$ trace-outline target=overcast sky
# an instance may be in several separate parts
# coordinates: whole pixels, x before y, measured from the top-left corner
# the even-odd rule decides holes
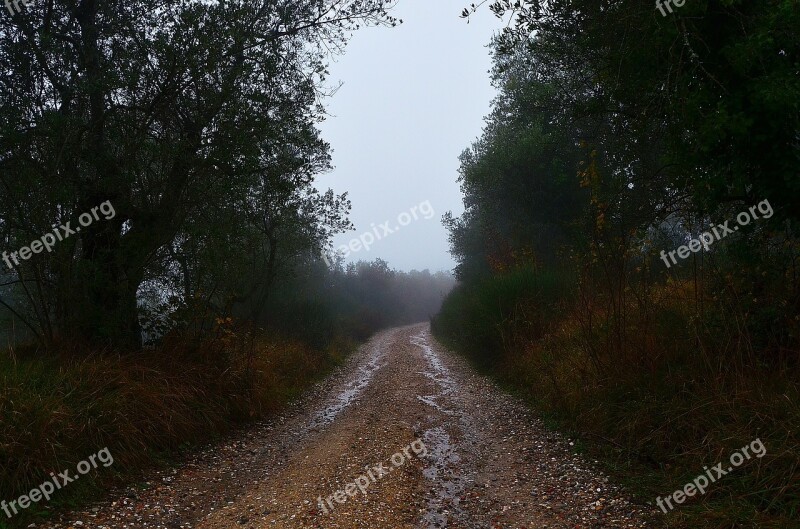
[[[447,233],[441,223],[441,217],[448,209],[459,215],[463,209],[457,178],[458,155],[479,136],[495,92],[491,86],[488,71],[491,66],[489,43],[493,34],[504,24],[486,9],[475,15],[469,24],[458,16],[470,1],[456,0],[401,0],[393,15],[404,20],[404,24],[394,29],[370,28],[356,32],[345,53],[332,64],[330,83],[343,82],[343,86],[326,104],[331,117],[321,126],[324,139],[332,144],[335,170],[318,178],[318,188],[348,193],[353,205],[351,219],[357,230],[334,238],[337,247],[376,229],[381,238],[367,251],[362,249],[350,255],[346,261],[385,259],[391,267],[401,270],[450,270],[455,264],[448,251]],[[426,221],[430,208],[436,214]],[[382,224],[394,232],[387,235]],[[412,210],[416,206],[416,221]]]

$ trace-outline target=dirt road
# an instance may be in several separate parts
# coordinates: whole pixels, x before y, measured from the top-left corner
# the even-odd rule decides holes
[[[145,490],[130,489],[84,513],[75,513],[46,527],[247,529],[266,528],[516,528],[648,527],[643,521],[646,509],[630,504],[616,487],[571,450],[570,441],[548,431],[526,407],[474,372],[465,362],[436,343],[426,324],[383,331],[352,356],[347,363],[283,416],[255,427],[194,457],[180,468],[153,476]]]

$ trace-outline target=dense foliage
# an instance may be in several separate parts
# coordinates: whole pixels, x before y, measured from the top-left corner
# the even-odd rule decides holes
[[[96,0],[53,0],[36,2],[0,19],[0,242],[9,255],[70,221],[75,232],[29,260],[14,258],[2,266],[0,305],[44,345],[67,339],[133,350],[141,344],[142,309],[161,321],[183,308],[259,321],[275,282],[291,273],[327,247],[331,235],[348,227],[346,197],[315,190],[313,176],[330,167],[330,147],[321,139],[316,126],[323,116],[327,54],[341,49],[352,31],[364,25],[396,25],[386,0],[189,1],[185,0],[148,0],[100,2]],[[103,203],[112,204],[115,213],[85,226],[77,219]]]
[[[800,417],[797,369],[800,364],[800,285],[797,272],[800,139],[800,5],[790,0],[688,2],[663,16],[652,3],[629,0],[530,0],[492,4],[498,15],[512,13],[513,23],[496,41],[494,79],[500,92],[482,137],[462,156],[461,181],[466,211],[462,217],[447,216],[462,286],[451,295],[434,325],[438,334],[508,381],[531,393],[538,403],[584,434],[606,440],[655,472],[654,492],[675,489],[693,472],[757,436],[772,447],[769,458],[667,520],[679,524],[692,513],[704,513],[689,526],[755,523],[764,528],[800,514],[800,492],[796,465]],[[729,220],[734,231],[674,263],[663,256]],[[752,214],[747,227],[736,224],[740,211]]]
[[[326,265],[333,234],[350,229],[348,196],[316,189],[315,176],[331,168],[331,150],[317,129],[325,114],[327,59],[341,52],[352,32],[364,26],[393,26],[400,22],[389,14],[394,3],[383,0],[44,0],[30,3],[9,2],[0,15],[0,253],[0,424],[0,497],[11,498],[41,482],[52,471],[107,446],[121,463],[115,472],[123,480],[136,479],[139,471],[188,444],[205,442],[241,423],[277,410],[343,359],[357,344],[382,327],[424,321],[437,311],[455,279],[447,273],[395,272],[384,262]],[[58,500],[65,503],[88,498],[89,478]],[[10,523],[25,527],[53,506],[31,509]]]

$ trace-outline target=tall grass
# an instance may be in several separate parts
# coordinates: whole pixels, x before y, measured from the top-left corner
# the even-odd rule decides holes
[[[497,366],[505,356],[505,351],[515,349],[513,343],[519,339],[521,328],[528,335],[541,335],[547,327],[563,310],[563,301],[569,292],[574,290],[575,282],[571,275],[555,271],[537,271],[531,268],[517,268],[507,274],[487,279],[477,285],[461,284],[451,292],[438,315],[432,321],[433,330],[459,350],[468,354],[472,360],[485,368]]]
[[[770,340],[753,336],[749,328],[761,328],[763,315],[749,302],[734,304],[730,295],[698,296],[694,282],[677,280],[656,284],[637,282],[637,291],[628,284],[624,295],[612,295],[599,286],[581,280],[571,289],[562,274],[539,274],[528,268],[505,275],[461,287],[447,299],[441,313],[433,322],[434,332],[444,341],[463,352],[502,381],[520,390],[538,407],[561,426],[580,434],[627,473],[626,479],[652,504],[657,496],[667,496],[718,462],[727,462],[730,455],[759,437],[767,449],[767,456],[749,462],[712,486],[706,495],[695,499],[657,520],[670,527],[800,527],[800,376],[795,354],[784,351],[781,361],[763,351]],[[772,298],[763,301],[764,311],[781,302]]]
[[[189,346],[183,338],[167,340],[159,349],[126,356],[108,354],[76,355],[64,350],[60,357],[39,358],[36,354],[10,352],[0,358],[0,499],[13,500],[49,479],[49,473],[75,468],[77,463],[107,446],[115,459],[114,465],[66,487],[54,496],[54,506],[69,504],[94,490],[98,485],[131,478],[162,456],[168,455],[187,443],[200,443],[225,433],[240,424],[277,410],[342,358],[344,343],[322,352],[291,340],[268,336],[240,335],[227,330],[215,339]],[[21,527],[47,513],[43,505],[35,505],[9,522]]]

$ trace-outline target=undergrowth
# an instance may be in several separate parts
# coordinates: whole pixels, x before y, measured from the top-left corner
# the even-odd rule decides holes
[[[341,360],[352,344],[341,342],[319,351],[294,340],[260,334],[238,333],[223,327],[218,337],[198,343],[177,336],[155,349],[121,356],[104,350],[89,354],[75,345],[63,344],[58,353],[29,350],[10,350],[0,358],[0,498],[10,502],[50,479],[50,474],[72,469],[81,461],[107,447],[115,460],[109,468],[101,467],[55,493],[51,503],[39,502],[9,521],[1,512],[0,528],[23,527],[62,508],[80,506],[113,484],[135,480],[144,470],[183,448],[212,440],[245,423],[274,413]]]
[[[748,332],[750,325],[760,324],[758,306],[737,311],[722,295],[704,297],[700,314],[693,286],[681,281],[669,281],[611,299],[599,289],[590,288],[564,272],[544,272],[523,268],[476,283],[462,285],[448,297],[440,314],[432,321],[436,337],[471,359],[473,363],[525,397],[560,428],[583,437],[593,455],[602,457],[606,464],[644,502],[654,505],[656,497],[668,496],[719,462],[728,463],[729,456],[758,438],[765,444],[767,455],[749,461],[667,515],[657,514],[655,524],[676,528],[800,528],[800,380],[796,351],[782,349],[780,356],[767,350],[768,343]],[[779,300],[769,299],[763,306],[779,304]]]

